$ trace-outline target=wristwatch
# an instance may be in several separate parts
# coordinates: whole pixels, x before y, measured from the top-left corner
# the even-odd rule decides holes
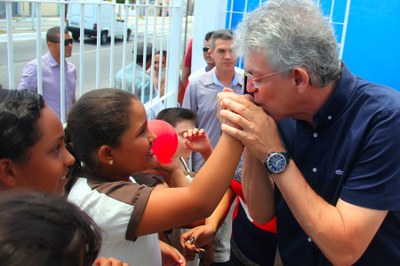
[[[280,173],[285,170],[291,158],[290,154],[286,151],[287,152],[271,152],[267,157],[264,162],[264,164],[270,174],[276,173]]]

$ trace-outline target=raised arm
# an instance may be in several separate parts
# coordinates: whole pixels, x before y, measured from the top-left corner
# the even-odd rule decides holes
[[[271,177],[279,189],[295,218],[305,232],[333,264],[348,265],[354,264],[364,253],[387,214],[388,210],[373,210],[350,204],[340,199],[335,205],[331,205],[322,198],[310,187],[293,160],[289,162],[288,167],[281,173],[268,175],[266,171],[262,169],[262,163],[271,151],[285,151],[280,139],[275,122],[266,113],[260,119],[259,107],[237,95],[225,94],[222,101],[225,110],[221,111],[221,118],[239,126],[241,130],[223,124],[224,132],[242,141],[250,154],[247,158],[252,159],[245,163],[246,172],[243,184],[245,196],[248,203],[251,215],[258,218],[268,218],[259,216],[264,211],[273,209],[265,206],[271,203],[260,202],[256,196],[263,198],[260,188],[264,188],[266,194],[271,195],[272,189]],[[256,123],[263,120],[262,124]],[[263,219],[256,222],[263,222]]]
[[[137,230],[137,235],[142,235],[166,230],[184,225],[209,216],[214,210],[222,198],[228,187],[240,158],[244,146],[237,140],[224,133],[223,133],[214,151],[196,176],[192,184],[188,187],[157,189],[152,191],[149,198],[144,212]]]

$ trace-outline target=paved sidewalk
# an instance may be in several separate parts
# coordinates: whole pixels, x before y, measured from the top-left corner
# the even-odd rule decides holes
[[[31,17],[27,17],[23,18],[14,18],[12,21],[12,31],[14,40],[19,40],[32,39],[36,38],[36,23],[37,23],[36,19]],[[42,17],[41,26],[42,37],[44,37],[48,29],[56,25],[60,25],[60,17]],[[7,27],[5,19],[0,19],[0,42],[6,41],[7,35]]]

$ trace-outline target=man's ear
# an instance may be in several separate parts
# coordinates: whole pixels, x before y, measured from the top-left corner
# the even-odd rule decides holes
[[[113,164],[112,148],[107,145],[103,145],[99,148],[98,152],[98,156],[101,163],[101,164],[108,165]]]
[[[297,87],[297,90],[300,92],[304,92],[304,91],[310,84],[310,77],[308,73],[305,69],[301,68],[296,68],[292,71],[294,71],[294,80]]]
[[[14,164],[10,159],[0,159],[0,186],[7,187],[5,188],[10,188],[15,187],[16,183],[16,177],[15,173]]]

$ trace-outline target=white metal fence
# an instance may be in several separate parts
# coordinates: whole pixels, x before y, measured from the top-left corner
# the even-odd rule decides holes
[[[135,64],[138,41],[142,40],[153,44],[152,52],[153,58],[156,50],[167,50],[166,82],[165,94],[161,97],[159,93],[160,89],[156,90],[158,95],[154,96],[151,89],[150,101],[145,104],[146,109],[160,110],[164,108],[177,105],[177,96],[179,85],[180,66],[183,52],[182,27],[187,28],[187,21],[185,21],[183,0],[158,1],[142,0],[136,0],[134,5],[125,0],[125,4],[117,4],[115,0],[109,1],[87,1],[79,0],[74,2],[79,4],[82,12],[87,4],[96,4],[99,10],[101,5],[111,5],[113,9],[111,21],[115,21],[116,16],[120,15],[124,21],[124,36],[122,41],[116,42],[115,37],[114,22],[110,28],[111,33],[110,44],[101,45],[101,32],[99,27],[97,31],[96,43],[81,37],[79,43],[79,51],[74,50],[73,54],[77,54],[76,63],[78,74],[77,89],[76,93],[78,97],[89,90],[104,87],[113,87],[115,73],[131,63]],[[1,55],[1,61],[7,62],[7,73],[0,73],[8,76],[8,83],[2,86],[13,90],[18,87],[20,76],[16,72],[20,73],[21,69],[16,71],[14,57],[14,37],[22,31],[16,27],[15,19],[22,16],[17,13],[22,5],[29,5],[30,13],[22,15],[31,19],[31,26],[34,30],[34,35],[36,51],[36,58],[39,59],[44,53],[42,46],[43,38],[47,26],[46,21],[50,19],[49,15],[43,16],[50,4],[56,6],[57,15],[52,17],[52,26],[59,26],[62,33],[66,26],[66,14],[67,6],[72,1],[43,0],[39,1],[0,0],[0,12],[5,13],[6,49],[7,56]],[[65,103],[64,63],[60,65],[60,102]],[[42,81],[41,60],[38,60],[37,82],[38,88],[38,93],[42,93]],[[61,121],[65,122],[65,104],[61,104]],[[132,28],[132,39],[127,41],[128,28],[130,24]],[[80,23],[80,36],[84,36],[84,30],[82,26],[84,22],[82,17]],[[153,69],[154,61],[152,60],[150,77],[154,75]],[[60,34],[60,42],[64,43],[64,35]],[[93,76],[86,73],[95,69]],[[62,59],[64,56],[64,50],[60,49]],[[142,102],[145,93],[142,86]],[[124,78],[122,88],[125,89]],[[103,53],[110,53],[105,57]],[[133,67],[132,77],[135,75]],[[153,86],[153,78],[150,85]]]

